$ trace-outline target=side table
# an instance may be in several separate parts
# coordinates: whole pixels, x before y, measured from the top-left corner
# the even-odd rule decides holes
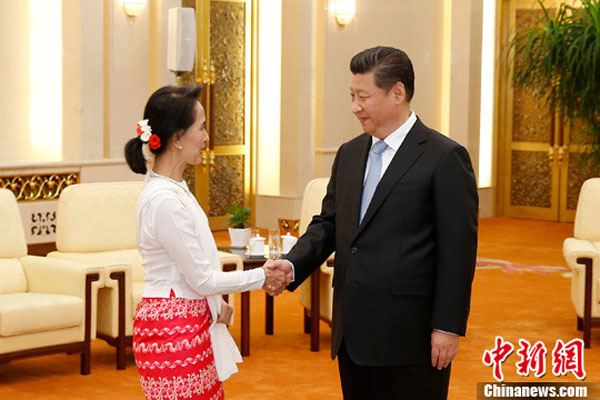
[[[250,291],[241,292],[241,352],[242,356],[250,356]],[[243,261],[243,266],[244,270],[248,270],[261,267],[268,259],[262,256],[247,256],[246,249],[242,249],[227,247],[218,247],[219,250],[235,254],[241,257]],[[274,304],[273,297],[265,292],[265,334],[269,335],[273,334],[273,316]]]

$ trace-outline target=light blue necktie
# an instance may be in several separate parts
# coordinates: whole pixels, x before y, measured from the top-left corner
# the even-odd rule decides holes
[[[381,177],[381,168],[382,164],[381,155],[388,146],[382,139],[372,146],[369,157],[370,162],[367,177],[363,186],[361,203],[359,224],[361,223],[370,203]]]

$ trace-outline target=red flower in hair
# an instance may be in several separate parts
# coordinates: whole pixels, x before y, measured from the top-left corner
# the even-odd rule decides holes
[[[139,123],[137,126],[137,132],[138,136],[141,136],[143,132],[143,130],[141,126],[140,125]]]
[[[155,150],[161,147],[161,143],[160,139],[156,134],[152,134],[149,139],[148,144],[151,149]]]

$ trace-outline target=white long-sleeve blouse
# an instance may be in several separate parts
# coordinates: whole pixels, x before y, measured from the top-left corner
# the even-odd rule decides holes
[[[138,244],[143,259],[142,264],[144,268],[144,297],[169,297],[172,289],[177,297],[195,299],[215,295],[259,289],[263,286],[265,274],[262,268],[245,271],[221,272],[216,244],[210,230],[207,217],[184,181],[180,182],[152,173],[147,176],[136,206]]]

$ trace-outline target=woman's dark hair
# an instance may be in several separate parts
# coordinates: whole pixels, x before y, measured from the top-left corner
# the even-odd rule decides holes
[[[405,86],[408,102],[412,99],[414,92],[414,72],[412,64],[408,56],[404,51],[391,47],[378,46],[373,48],[367,49],[357,54],[351,59],[350,66],[352,74],[362,74],[374,71],[375,83],[379,88],[389,91],[396,82],[402,82]]]
[[[155,155],[161,154],[166,147],[174,133],[181,130],[185,130],[194,123],[195,119],[194,107],[202,90],[202,86],[190,87],[183,87],[167,86],[159,89],[150,96],[144,110],[144,119],[148,119],[148,124],[151,128],[152,134],[156,134],[159,137],[161,145],[155,149],[148,148]],[[127,142],[124,149],[124,153],[128,164],[132,171],[141,174],[146,174],[147,171],[146,162],[142,149],[143,143],[137,135]],[[135,132],[134,127],[131,132]]]

